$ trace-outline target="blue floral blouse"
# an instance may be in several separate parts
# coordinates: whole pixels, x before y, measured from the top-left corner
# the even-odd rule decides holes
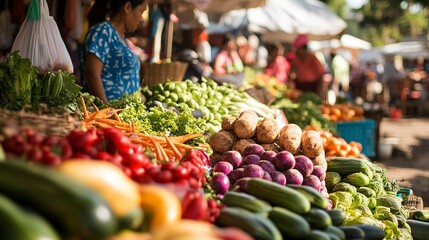
[[[128,45],[124,44],[121,40],[119,35],[110,21],[106,21],[91,27],[86,36],[82,48],[81,62],[82,64],[82,74],[86,88],[85,73],[85,58],[87,54],[92,53],[103,62],[104,66],[101,75],[102,82],[105,90],[106,95],[108,100],[117,99],[127,93],[131,94],[139,90],[140,84],[140,62],[138,58],[131,50]]]

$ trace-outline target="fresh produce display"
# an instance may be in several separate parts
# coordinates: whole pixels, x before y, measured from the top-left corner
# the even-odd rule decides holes
[[[356,105],[351,104],[353,103],[347,102],[345,103],[338,104],[332,105],[326,104],[322,104],[319,106],[321,111],[323,115],[324,116],[329,119],[333,122],[342,122],[359,121],[364,120],[364,111],[363,107]]]
[[[214,80],[208,79],[204,79],[202,83],[195,83],[189,80],[179,82],[169,81],[163,84],[156,84],[152,90],[147,87],[142,88],[142,92],[146,98],[148,105],[158,102],[165,104],[170,107],[180,108],[183,104],[191,109],[201,111],[202,117],[206,122],[209,132],[213,133],[219,131],[221,124],[223,118],[230,115],[235,116],[246,110],[253,110],[263,117],[268,116],[274,117],[276,113],[269,107],[259,102],[243,91],[239,91],[232,85],[224,84],[219,86]]]
[[[372,225],[377,227],[385,232],[386,239],[412,239],[410,227],[406,221],[409,214],[407,210],[402,206],[401,201],[396,195],[399,188],[395,181],[389,180],[385,169],[376,164],[360,158],[341,158],[337,157],[329,160],[325,181],[329,194],[329,199],[333,202],[333,207],[341,209],[346,212],[346,217],[342,225],[354,225],[363,224]]]
[[[362,150],[362,144],[355,141],[350,141],[348,144],[342,137],[337,137],[329,131],[322,130],[314,126],[308,126],[304,129],[309,130],[313,130],[317,131],[322,139],[324,149],[326,158],[335,157],[343,157],[360,158]]]
[[[145,105],[144,100],[139,92],[130,95],[126,94],[121,98],[117,100],[112,100],[105,104],[101,104],[98,108],[111,108],[122,109],[118,113],[119,118],[126,123],[133,123],[135,127],[148,134],[159,136],[163,137],[166,133],[169,136],[181,136],[189,134],[202,134],[206,131],[207,127],[204,120],[200,118],[195,118],[192,114],[191,109],[186,106],[181,105],[178,113],[177,109],[167,108],[157,105],[149,107]],[[203,137],[195,139],[195,143],[204,143]],[[95,99],[89,99],[86,103],[87,107],[90,107],[90,104],[94,102]]]
[[[389,180],[385,169],[361,157],[362,144],[335,137],[335,122],[361,120],[363,116],[362,108],[349,104],[325,105],[319,97],[310,93],[303,93],[293,100],[277,97],[277,101],[270,107],[259,102],[241,89],[228,84],[219,85],[208,78],[197,84],[189,80],[170,82],[142,88],[139,92],[105,103],[87,93],[82,94],[72,75],[61,71],[40,73],[16,52],[9,55],[4,65],[0,66],[0,88],[9,90],[0,92],[0,107],[10,110],[35,109],[43,103],[52,111],[67,109],[81,113],[81,125],[64,136],[57,136],[39,133],[37,128],[7,127],[0,130],[0,239],[95,239],[118,240],[138,239],[149,240],[193,240],[310,239],[337,240],[427,239],[429,216],[427,210],[414,211],[411,216],[397,196],[398,186],[395,181]],[[268,91],[276,96],[284,96],[286,89],[267,84]],[[275,109],[284,110],[289,123],[279,120]],[[253,78],[262,85],[271,83],[264,75]]]
[[[39,104],[43,103],[53,108],[66,108],[71,104],[77,101],[81,88],[75,81],[74,74],[60,71],[56,72],[48,72],[41,76],[36,67],[32,66],[30,59],[22,58],[17,51],[12,53],[6,58],[5,65],[0,68],[0,87],[2,90],[0,94],[0,107],[11,110],[19,110],[25,107],[30,106],[32,110],[37,110]]]
[[[374,239],[381,240],[385,238],[385,233],[380,229],[369,224],[362,224],[350,226],[342,226],[343,221],[347,218],[345,213],[341,208],[328,209],[327,199],[319,192],[310,187],[295,185],[289,185],[283,186],[261,178],[252,178],[247,180],[244,188],[240,192],[234,191],[230,191],[226,192],[222,201],[225,206],[221,211],[219,216],[214,223],[221,227],[236,227],[247,233],[257,240],[274,239],[272,240],[293,239]]]
[[[313,125],[321,129],[326,130],[332,133],[336,133],[336,128],[334,124],[330,119],[323,115],[319,107],[322,103],[322,99],[318,96],[313,93],[305,92],[298,97],[297,101],[294,101],[288,98],[281,98],[272,104],[272,107],[279,109],[283,111],[287,118],[289,123],[293,123],[298,125],[302,130],[309,125]]]

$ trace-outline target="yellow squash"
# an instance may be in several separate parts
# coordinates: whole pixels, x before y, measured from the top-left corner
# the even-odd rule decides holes
[[[162,226],[169,223],[175,222],[181,219],[182,211],[180,202],[178,198],[175,194],[164,188],[160,186],[154,185],[140,185],[139,188],[141,200],[141,205],[145,213],[149,211],[152,215],[150,223],[150,229]]]
[[[140,196],[137,184],[127,177],[119,167],[112,163],[104,161],[81,159],[73,159],[65,161],[58,166],[58,170],[64,174],[69,176],[91,188],[101,194],[106,199],[116,216],[120,217],[124,217],[137,208],[140,208]]]

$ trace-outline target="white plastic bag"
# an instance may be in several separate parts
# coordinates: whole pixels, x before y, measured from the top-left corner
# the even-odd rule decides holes
[[[57,25],[54,19],[49,14],[49,9],[46,0],[31,0],[27,16],[20,29],[13,44],[11,51],[19,50],[19,54],[23,57],[29,58],[34,66],[38,67],[41,72],[45,72],[49,70],[54,71],[63,70],[61,71],[73,72],[73,67],[71,59],[67,49],[61,36]]]

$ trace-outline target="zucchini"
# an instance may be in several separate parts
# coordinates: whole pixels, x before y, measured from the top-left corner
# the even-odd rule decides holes
[[[343,209],[337,208],[333,208],[335,209],[328,210],[327,212],[329,215],[331,219],[333,225],[336,226],[340,226],[346,219],[346,214]]]
[[[331,240],[331,238],[329,234],[325,232],[318,230],[311,230],[310,234],[304,238],[307,240]]]
[[[421,221],[429,222],[429,210],[418,210],[413,213],[413,219]]]
[[[411,229],[411,234],[414,240],[427,240],[428,238],[429,227],[429,223],[421,221],[410,219],[406,221],[407,222]]]
[[[269,218],[275,225],[280,231],[282,235],[286,238],[290,237],[295,239],[300,239],[304,237],[309,234],[310,230],[310,226],[308,222],[301,216],[293,212],[283,208],[279,207],[273,207],[268,216]]]
[[[327,162],[328,164],[328,170],[326,171],[332,172],[336,172],[340,174],[341,176],[345,177],[348,175],[355,173],[361,172],[367,174],[372,174],[372,170],[370,168],[367,163],[363,162],[367,160],[363,160],[358,158],[351,158],[333,157],[335,158],[331,158],[331,160]]]
[[[58,240],[60,239],[58,235],[52,227],[46,220],[39,216],[35,213],[28,211],[23,210],[22,208],[5,195],[0,194],[0,239],[16,239],[37,240],[41,239],[52,240]]]
[[[345,240],[345,233],[339,228],[335,226],[332,225],[328,227],[325,231],[327,233],[331,235],[335,235],[339,240]]]
[[[340,226],[339,228],[344,232],[346,239],[360,240],[364,240],[365,239],[365,235],[364,231],[357,227],[353,226]]]
[[[304,216],[307,221],[310,225],[312,229],[316,229],[323,230],[327,229],[328,227],[332,225],[332,222],[329,214],[324,210],[317,208],[311,208],[311,210],[306,214]]]
[[[0,191],[14,201],[22,204],[39,213],[57,227],[55,228],[64,234],[71,237],[87,239],[98,239],[113,235],[118,231],[117,221],[110,207],[107,203],[99,194],[85,186],[51,168],[31,164],[21,161],[5,161],[0,163]]]
[[[286,186],[294,189],[301,193],[309,200],[311,205],[322,209],[327,209],[329,204],[327,198],[325,197],[318,191],[312,187],[303,185],[291,184],[289,184]]]
[[[379,228],[379,227],[367,224],[357,224],[359,225],[354,225],[352,226],[357,227],[364,231],[365,236],[365,240],[383,240],[386,234],[385,234],[384,230]]]
[[[235,207],[224,207],[221,211],[219,216],[215,219],[215,224],[221,227],[236,227],[242,230],[252,236],[256,240],[265,240],[269,239],[276,240],[282,240],[282,236],[280,232],[276,227],[273,222],[264,216],[256,214],[244,209]]]
[[[228,206],[229,207],[239,207],[247,210],[254,213],[263,214],[267,215],[268,213],[271,209],[271,205],[269,204],[265,201],[259,199],[249,194],[243,192],[229,191],[224,195],[223,201],[224,205]]]
[[[278,184],[264,179],[258,178],[250,178],[247,183],[246,188],[246,192],[258,198],[266,201],[272,205],[282,207],[289,210],[299,214],[304,214],[310,211],[311,205],[309,200],[301,193],[289,187]]]

